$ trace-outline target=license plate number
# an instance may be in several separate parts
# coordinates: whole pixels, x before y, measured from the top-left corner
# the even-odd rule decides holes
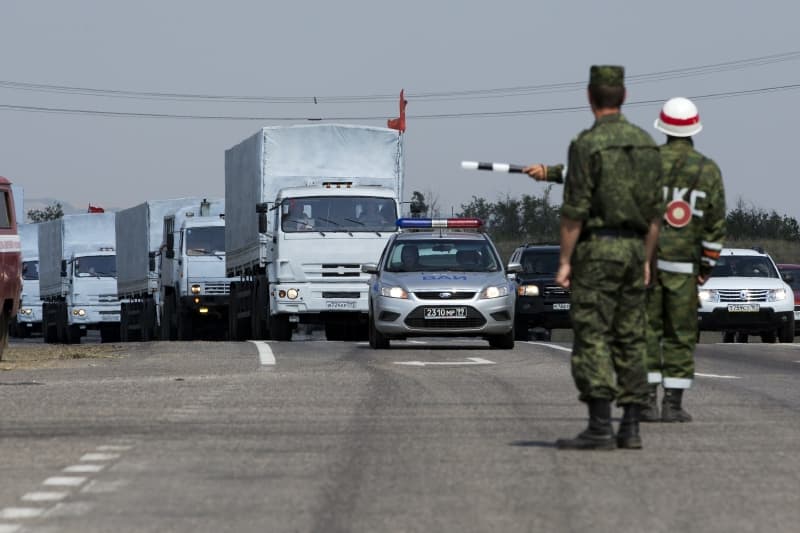
[[[759,304],[728,304],[728,312],[758,312],[760,308]]]
[[[424,319],[463,319],[467,317],[467,309],[464,307],[428,307],[424,309]]]
[[[800,311],[794,311],[794,316],[796,321],[800,321]]]
[[[356,309],[358,303],[354,301],[326,301],[326,308],[333,310],[341,310]]]
[[[553,310],[569,310],[570,308],[570,303],[554,303],[552,306]]]

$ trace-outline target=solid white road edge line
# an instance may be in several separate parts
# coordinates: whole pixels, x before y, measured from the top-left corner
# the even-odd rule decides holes
[[[268,343],[264,341],[248,341],[255,345],[258,351],[260,362],[262,366],[275,365],[276,361],[273,353]]]
[[[482,365],[493,365],[497,363],[486,359],[475,357],[471,357],[464,361],[433,362],[415,361],[408,361],[394,362],[394,364],[412,366],[459,366]]]
[[[702,373],[695,373],[694,375],[698,377],[716,378],[723,379],[740,379],[742,378],[738,376],[724,375],[708,374]]]
[[[571,352],[573,349],[549,343],[542,342],[526,341],[522,341],[527,344],[542,346],[562,351]]]

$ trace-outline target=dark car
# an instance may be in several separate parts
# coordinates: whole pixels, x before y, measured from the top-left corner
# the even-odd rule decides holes
[[[785,282],[790,285],[794,294],[794,306],[795,328],[795,335],[800,334],[800,264],[777,264],[778,268]]]
[[[523,271],[516,276],[517,284],[517,298],[515,314],[515,333],[518,340],[528,340],[532,332],[536,339],[549,340],[552,329],[572,328],[569,316],[570,302],[570,292],[555,283],[555,277],[558,269],[560,249],[559,245],[532,245],[526,244],[515,249],[509,261],[521,264]]]

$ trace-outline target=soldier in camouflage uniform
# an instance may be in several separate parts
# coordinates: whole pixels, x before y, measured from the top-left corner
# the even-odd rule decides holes
[[[705,282],[719,257],[725,232],[725,201],[723,184],[719,168],[713,161],[694,149],[691,137],[702,129],[696,106],[687,98],[672,98],[665,103],[654,127],[667,135],[667,142],[660,147],[663,171],[663,195],[667,206],[657,246],[657,268],[647,294],[648,334],[647,368],[650,387],[648,404],[642,413],[642,421],[687,422],[692,418],[681,406],[683,391],[691,387],[694,374],[694,350],[698,334],[697,313],[697,285]],[[660,416],[657,401],[657,384],[663,384],[664,394]]]
[[[639,430],[639,411],[647,401],[645,314],[645,286],[649,277],[649,259],[654,253],[663,206],[661,202],[661,160],[656,146],[650,135],[627,121],[620,111],[625,95],[623,67],[593,66],[590,73],[589,100],[596,120],[592,128],[582,132],[570,145],[567,176],[561,213],[561,255],[557,282],[571,289],[571,317],[574,335],[572,374],[580,394],[579,399],[589,405],[589,427],[573,439],[561,439],[555,444],[562,449],[589,449],[642,448]],[[611,403],[615,399],[624,411],[616,441],[611,422]],[[531,176],[537,168],[557,179],[560,170],[557,166],[549,170],[541,164],[525,168]]]

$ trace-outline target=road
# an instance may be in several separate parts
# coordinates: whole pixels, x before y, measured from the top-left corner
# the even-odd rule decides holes
[[[283,343],[219,342],[120,344],[113,359],[76,359],[64,367],[0,372],[0,533],[43,532],[474,532],[798,531],[800,524],[800,344],[703,344],[698,347],[698,378],[685,403],[696,421],[686,424],[643,425],[643,451],[561,452],[552,445],[558,437],[571,437],[585,426],[585,411],[578,402],[569,372],[568,343],[518,343],[513,351],[492,350],[482,341],[425,340],[394,343],[390,351],[374,351],[362,343],[312,341]]]

